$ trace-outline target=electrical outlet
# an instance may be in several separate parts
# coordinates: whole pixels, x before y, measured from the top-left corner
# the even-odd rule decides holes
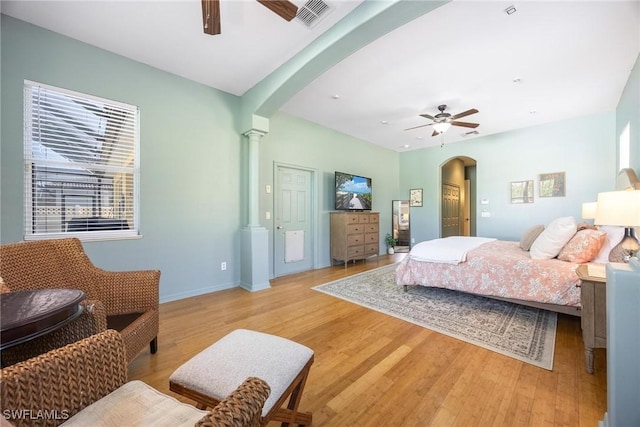
[[[226,270],[227,268],[227,263],[225,262],[221,262],[221,263],[220,267],[222,271]]]

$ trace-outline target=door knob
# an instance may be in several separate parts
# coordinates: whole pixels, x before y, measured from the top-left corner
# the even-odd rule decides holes
[[[275,228],[279,230],[280,229],[284,229],[284,227],[278,226]]]

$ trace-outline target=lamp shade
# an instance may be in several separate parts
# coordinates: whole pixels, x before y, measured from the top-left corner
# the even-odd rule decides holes
[[[447,131],[451,126],[451,124],[447,122],[442,122],[434,124],[434,130],[438,132],[439,133],[443,133]]]
[[[629,190],[627,191],[616,191],[599,193],[597,199],[597,206],[594,224],[598,225],[604,225],[628,227],[636,227],[640,226],[640,191]]]
[[[581,215],[582,219],[595,219],[596,217],[597,202],[587,202],[582,204],[582,211]]]

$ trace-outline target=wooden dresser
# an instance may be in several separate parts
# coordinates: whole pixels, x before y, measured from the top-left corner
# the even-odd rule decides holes
[[[379,213],[375,212],[330,212],[331,222],[331,242],[330,240],[332,264],[337,261],[344,262],[346,268],[348,261],[364,259],[368,257],[379,255]]]
[[[585,362],[587,372],[593,373],[593,348],[607,348],[606,283],[606,278],[591,276],[589,274],[587,265],[583,264],[578,267],[576,272],[581,281],[581,304],[582,308],[581,319],[582,332],[585,349]]]

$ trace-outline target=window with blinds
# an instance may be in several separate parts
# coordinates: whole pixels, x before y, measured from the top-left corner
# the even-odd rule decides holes
[[[139,111],[138,107],[25,80],[24,92],[25,240],[74,236],[86,241],[138,237],[139,127]]]

